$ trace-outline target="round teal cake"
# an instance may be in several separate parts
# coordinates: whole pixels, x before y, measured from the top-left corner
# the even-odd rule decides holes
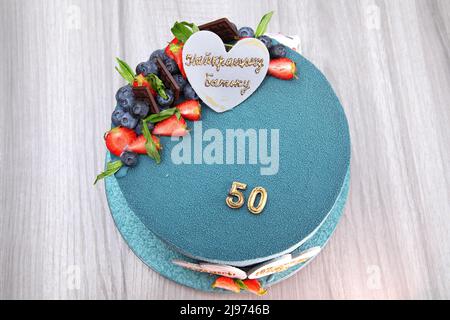
[[[261,85],[240,104],[221,114],[201,103],[201,120],[198,113],[188,123],[189,133],[182,127],[183,137],[176,137],[175,126],[184,126],[183,116],[193,116],[174,101],[180,97],[174,77],[183,84],[183,61],[169,59],[156,51],[157,57],[137,66],[136,74],[120,59],[118,72],[130,83],[127,89],[115,96],[131,106],[116,108],[112,117],[114,128],[104,136],[108,149],[106,170],[98,178],[105,177],[108,202],[116,225],[132,250],[150,267],[170,279],[197,289],[212,290],[211,283],[216,279],[213,286],[238,292],[241,288],[263,295],[263,288],[284,279],[310,262],[323,248],[331,236],[341,216],[348,193],[350,174],[350,136],[344,110],[326,78],[312,63],[293,50],[280,48],[274,53],[271,49],[269,71]],[[250,46],[257,45],[262,52],[262,60],[246,58],[247,63],[268,63],[267,39],[245,41]],[[287,81],[285,69],[277,69],[278,75],[271,74],[272,63],[286,63],[296,66],[298,78]],[[235,28],[225,18],[206,25],[211,28]],[[196,83],[190,81],[188,93],[184,89],[184,97],[193,96]],[[205,85],[221,85],[207,72]],[[189,107],[200,108],[197,97],[188,101]],[[178,48],[179,40],[175,38],[167,48]],[[229,103],[225,91],[220,91],[221,99]],[[166,102],[174,107],[168,110],[159,107]],[[176,23],[171,31],[188,27]],[[189,63],[201,63],[193,54]],[[203,96],[210,106],[213,98]],[[228,69],[225,75],[238,76]],[[210,35],[198,32],[196,38]],[[148,121],[156,122],[147,130]],[[124,91],[132,89],[133,97]],[[226,84],[244,84],[238,81]],[[151,135],[160,135],[157,141]],[[164,147],[158,151],[159,143]],[[146,153],[150,156],[137,156]]]
[[[182,138],[191,140],[191,152],[188,163],[175,164],[171,159],[173,149],[181,143],[165,137],[161,165],[146,157],[142,157],[140,165],[128,171],[126,178],[117,179],[117,185],[129,208],[146,228],[171,248],[192,259],[236,266],[248,266],[271,259],[294,250],[316,233],[338,201],[349,171],[350,157],[350,138],[345,114],[329,83],[318,69],[298,53],[289,50],[288,56],[296,62],[300,79],[293,81],[282,81],[268,77],[252,96],[233,110],[218,115],[207,107],[203,107],[202,124],[193,126],[189,136]],[[211,128],[219,130],[226,140],[226,129],[242,129],[249,140],[248,129],[254,129],[258,134],[260,129],[267,129],[268,153],[272,150],[270,146],[272,129],[279,129],[279,163],[263,164],[259,161],[254,164],[236,164],[226,164],[226,159],[222,159],[223,164],[195,163],[194,146],[197,133],[201,136]],[[264,211],[258,215],[249,214],[245,206],[238,210],[230,209],[224,201],[233,181],[242,181],[251,187],[262,186],[267,190],[268,200]],[[205,151],[209,142],[201,138],[201,152]]]

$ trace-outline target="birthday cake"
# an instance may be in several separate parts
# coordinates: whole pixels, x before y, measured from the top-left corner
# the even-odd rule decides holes
[[[176,22],[171,29],[175,37],[166,47],[151,53],[149,60],[138,64],[135,70],[119,58],[117,70],[127,83],[116,94],[117,105],[112,114],[112,128],[104,136],[108,151],[105,170],[95,181],[105,178],[108,203],[117,226],[132,250],[149,266],[170,279],[197,289],[243,291],[265,294],[264,287],[284,279],[304,266],[318,254],[331,236],[342,213],[348,191],[350,165],[350,138],[344,111],[328,81],[314,65],[298,53],[265,34],[272,12],[265,15],[255,29],[248,27],[238,28],[225,17],[200,26],[185,22]]]

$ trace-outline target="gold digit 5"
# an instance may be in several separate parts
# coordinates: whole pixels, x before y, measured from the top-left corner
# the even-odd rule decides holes
[[[252,191],[249,197],[247,205],[249,211],[254,214],[260,214],[263,210],[266,204],[267,200],[267,192],[265,188],[261,187],[257,187],[252,190]],[[257,197],[259,193],[260,197],[259,202],[257,206],[255,206],[256,197]]]
[[[247,187],[247,185],[243,183],[237,182],[233,182],[229,192],[229,195],[226,199],[226,203],[230,208],[237,209],[243,206],[244,202],[245,202],[244,195],[238,190],[245,190]],[[233,197],[237,197],[237,202],[236,200],[235,202]]]

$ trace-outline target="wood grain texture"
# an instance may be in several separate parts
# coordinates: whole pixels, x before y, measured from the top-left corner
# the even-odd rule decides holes
[[[352,172],[351,191],[344,217],[331,241],[322,254],[309,266],[289,280],[271,288],[268,299],[385,298],[450,299],[450,64],[450,2],[445,0],[363,1],[274,1],[117,1],[59,0],[39,1],[1,0],[0,6],[0,92],[2,97],[0,127],[0,163],[2,170],[0,186],[0,299],[44,298],[95,299],[183,299],[254,298],[249,295],[219,295],[202,293],[173,283],[147,268],[130,250],[119,234],[109,213],[102,184],[92,187],[93,178],[102,168],[104,153],[102,134],[108,128],[115,90],[123,83],[114,70],[114,57],[118,56],[135,65],[170,39],[170,25],[178,19],[203,23],[226,15],[238,25],[254,25],[266,11],[276,10],[268,31],[299,35],[302,41],[302,53],[323,70],[343,103],[349,121],[352,139]]]

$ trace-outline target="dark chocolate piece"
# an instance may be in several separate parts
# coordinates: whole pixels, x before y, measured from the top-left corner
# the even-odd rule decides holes
[[[149,88],[146,86],[139,86],[137,87],[133,87],[133,93],[136,99],[148,103],[150,108],[150,113],[153,114],[159,113],[160,111],[159,107]]]
[[[163,82],[166,88],[170,88],[173,91],[174,95],[174,101],[177,101],[180,95],[181,90],[179,86],[175,80],[174,79],[171,73],[169,72],[164,63],[160,58],[156,58],[156,62],[159,72],[159,76],[160,78]]]
[[[205,30],[210,31],[217,34],[222,40],[224,42],[228,42],[239,39],[238,38],[238,31],[235,25],[232,23],[226,18],[222,18],[217,20],[204,24],[200,26],[199,27],[200,30]]]

